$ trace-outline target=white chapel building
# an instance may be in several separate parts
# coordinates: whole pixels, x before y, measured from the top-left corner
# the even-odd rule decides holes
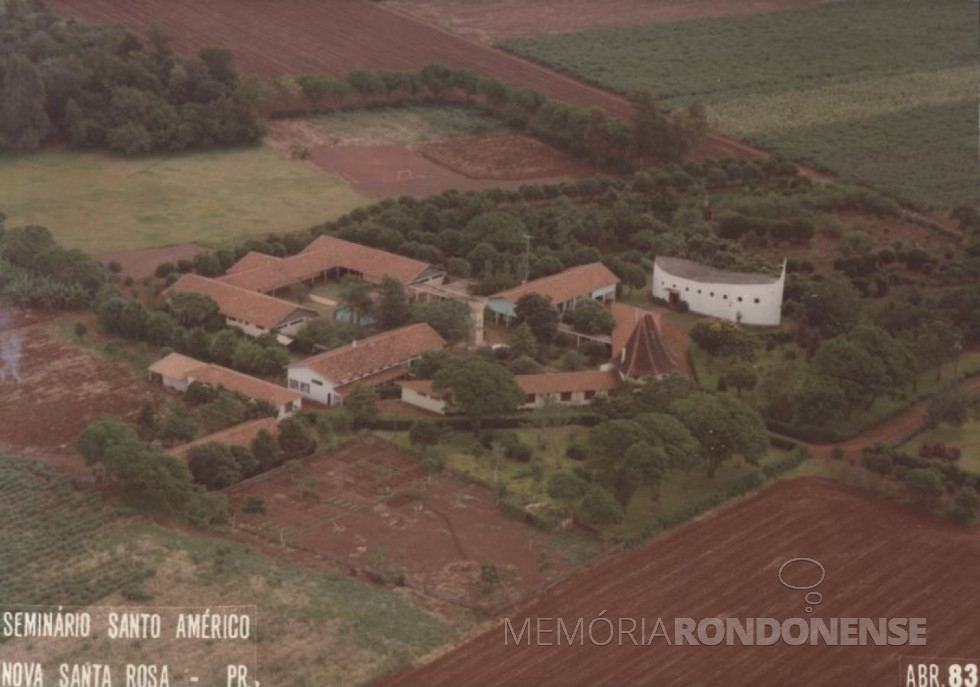
[[[659,256],[655,259],[652,282],[652,296],[668,301],[672,305],[685,300],[691,312],[739,322],[748,325],[776,326],[780,324],[783,295],[786,273],[785,260],[779,277],[762,274],[736,272],[718,269],[679,258]]]

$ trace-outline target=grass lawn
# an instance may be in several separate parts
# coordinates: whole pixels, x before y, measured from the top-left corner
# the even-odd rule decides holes
[[[122,157],[102,153],[49,150],[30,156],[0,155],[0,210],[7,214],[7,226],[46,225],[63,245],[95,254],[187,242],[209,243],[268,232],[285,232],[306,228],[372,202],[370,198],[351,189],[346,183],[281,157],[270,148],[260,147],[165,156]]]
[[[911,455],[918,455],[919,448],[925,443],[935,443],[940,442],[961,448],[961,457],[958,463],[959,467],[966,471],[980,475],[980,420],[973,420],[960,427],[944,426],[921,433],[900,447]]]
[[[344,111],[304,118],[306,121],[345,140],[356,142],[378,142],[406,145],[460,138],[481,136],[490,133],[507,131],[507,127],[498,121],[483,115],[471,108],[443,106],[410,106],[366,110]]]
[[[947,206],[980,200],[977,186],[975,85],[977,4],[961,0],[847,0],[804,9],[532,37],[505,42],[504,47],[595,83],[625,93],[649,89],[671,108],[698,100],[706,104],[712,126],[795,158],[850,176],[923,205]]]

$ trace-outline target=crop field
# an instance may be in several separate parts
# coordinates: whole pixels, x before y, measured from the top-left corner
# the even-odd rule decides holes
[[[446,475],[427,475],[415,457],[382,443],[369,442],[346,447],[327,457],[304,461],[301,471],[282,470],[234,489],[232,497],[238,528],[274,542],[317,554],[338,564],[401,584],[449,602],[495,606],[523,598],[526,593],[570,571],[575,555],[563,555],[579,548],[574,531],[568,533],[569,541],[556,542],[553,538],[499,512],[493,492],[481,485],[458,481]],[[496,586],[480,587],[481,564],[491,564],[500,571],[501,581]],[[263,499],[266,513],[246,513],[240,508],[250,496]]]
[[[976,159],[976,3],[954,0],[896,2],[870,0],[835,3],[777,13],[698,20],[505,41],[505,48],[622,93],[649,89],[670,106],[701,100],[708,106],[711,124],[726,133],[863,181],[923,205],[947,206],[980,199],[975,182],[979,171]]]
[[[973,597],[980,542],[974,531],[842,485],[815,479],[781,480],[765,490],[689,524],[620,557],[567,580],[531,604],[507,613],[517,634],[527,618],[531,620],[519,647],[511,636],[505,645],[503,619],[447,654],[379,683],[385,687],[414,685],[445,686],[463,684],[623,685],[627,684],[690,685],[874,685],[897,684],[900,657],[972,656],[976,650],[976,622],[973,608],[962,600]],[[807,619],[803,592],[781,586],[778,573],[782,563],[801,556],[818,561],[826,571],[823,581],[812,564],[796,563],[785,569],[785,580],[792,585],[814,587],[821,595],[821,605],[811,605],[813,618],[926,618],[928,646],[844,646],[775,644],[770,646],[740,645],[693,646],[674,642],[674,619],[746,618]],[[636,620],[635,645],[626,634],[617,634],[603,647],[587,639],[589,622],[602,615],[611,619],[614,634]],[[584,619],[584,642],[556,641],[557,618],[562,618],[570,636],[579,617]],[[658,617],[664,621],[671,645],[661,635],[646,645]],[[595,641],[604,642],[608,633],[604,622],[595,625]],[[549,634],[536,635],[537,619]],[[640,643],[641,619],[645,619],[644,641]]]
[[[62,245],[98,255],[118,251],[191,242],[211,242],[263,233],[302,229],[345,213],[370,200],[341,181],[288,161],[266,147],[167,156],[145,156],[129,158],[98,153],[47,151],[31,156],[0,156],[0,209],[7,214],[7,226],[34,224],[46,225]]]
[[[0,452],[0,539],[4,543],[0,562],[0,593],[6,604],[129,606],[138,598],[139,605],[176,608],[251,605],[260,609],[256,627],[262,682],[312,687],[358,684],[372,680],[449,641],[470,623],[467,615],[443,607],[434,613],[404,593],[381,588],[338,572],[315,558],[277,554],[275,559],[249,547],[215,538],[166,531],[103,503],[99,492],[80,489],[48,464]],[[92,659],[92,645],[78,646],[69,640],[37,644],[33,639],[6,643],[3,657],[51,661]],[[114,652],[129,651],[129,660],[146,659],[148,648],[186,667],[192,661],[197,669],[214,653],[210,643],[175,647],[162,640],[151,647],[121,643],[113,647]]]
[[[656,0],[605,0],[598,2],[591,0],[480,0],[386,0],[387,5],[448,29],[468,38],[487,43],[519,37],[572,32],[591,28],[654,24],[712,16],[725,16],[778,11],[793,7],[820,4],[828,0]]]
[[[343,110],[327,114],[304,117],[300,121],[325,133],[329,142],[336,143],[365,145],[382,143],[408,145],[487,135],[508,130],[499,121],[483,115],[473,108],[441,106],[397,106],[383,109]],[[288,124],[295,120],[288,120],[277,124]]]
[[[189,53],[207,45],[220,45],[231,50],[243,72],[267,78],[314,73],[343,76],[353,69],[417,69],[433,62],[465,68],[584,107],[600,107],[616,117],[629,117],[632,111],[626,99],[499,50],[468,40],[370,0],[346,0],[342,3],[328,3],[311,0],[279,0],[273,3],[256,0],[179,0],[168,3],[152,0],[56,0],[52,6],[63,14],[100,22],[119,23],[137,32],[145,32],[153,25],[173,37],[176,49]],[[722,137],[711,135],[701,151],[705,155],[759,157],[759,151]]]

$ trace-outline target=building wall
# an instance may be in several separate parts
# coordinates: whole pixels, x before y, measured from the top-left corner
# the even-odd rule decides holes
[[[228,326],[236,327],[237,328],[249,336],[256,337],[268,332],[268,330],[250,323],[230,317],[226,317],[225,321]]]
[[[573,309],[587,297],[605,302],[615,300],[616,290],[616,284],[614,283],[595,290],[590,293],[584,293],[565,302],[554,304],[557,309],[562,312]],[[491,298],[486,305],[495,315],[510,320],[516,318],[516,302],[503,298]]]
[[[586,391],[577,391],[571,393],[571,399],[562,400],[560,393],[546,394],[536,394],[534,402],[521,404],[520,409],[532,409],[545,407],[547,403],[546,398],[549,397],[555,402],[560,405],[567,406],[581,406],[590,404],[592,399],[586,397]],[[608,392],[604,390],[595,392],[594,397],[606,396]]]
[[[302,405],[302,399],[297,399],[296,401],[277,406],[277,413],[276,420],[280,421],[296,414],[300,413]]]
[[[334,393],[334,384],[321,376],[309,367],[292,367],[287,369],[287,388],[297,391],[306,397],[325,405],[342,405],[342,399],[338,394]]]
[[[190,383],[187,379],[178,379],[169,377],[162,375],[155,375],[161,384],[166,388],[173,389],[182,392],[186,391]],[[155,376],[151,375],[151,379]]]
[[[700,282],[669,274],[655,263],[652,290],[654,296],[668,301],[672,291],[677,293],[679,299],[686,301],[692,312],[743,323],[749,325],[767,325],[776,326],[780,323],[785,271],[776,282],[767,284],[727,284]]]
[[[445,415],[445,401],[431,397],[416,391],[405,387],[401,387],[401,400],[406,403],[441,415]]]

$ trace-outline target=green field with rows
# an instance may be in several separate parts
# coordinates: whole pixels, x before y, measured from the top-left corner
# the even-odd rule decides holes
[[[644,89],[656,93],[669,108],[700,100],[707,105],[712,127],[814,165],[853,177],[918,204],[944,207],[980,200],[978,189],[976,83],[976,32],[978,4],[969,0],[856,0],[782,12],[590,31],[513,40],[503,44],[505,48],[607,88],[627,94]]]

